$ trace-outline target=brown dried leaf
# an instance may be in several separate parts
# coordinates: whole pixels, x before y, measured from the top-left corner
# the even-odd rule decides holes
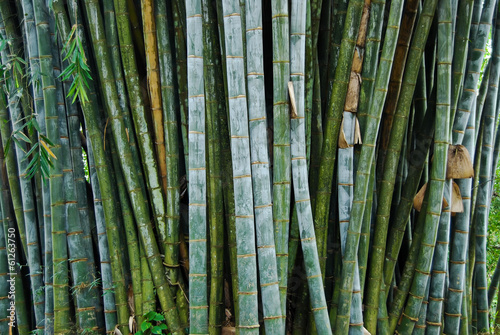
[[[344,125],[344,121],[342,118],[339,135],[338,146],[340,148],[345,149],[349,147],[349,145],[346,140],[344,130],[343,131]]]
[[[461,213],[464,211],[463,202],[459,186],[453,180],[451,199],[452,204],[451,207],[451,212],[454,213]]]
[[[296,102],[294,92],[293,82],[289,80],[288,85],[289,94],[291,106],[291,117],[296,119],[297,115]]]
[[[457,179],[470,178],[474,176],[474,170],[470,155],[466,147],[462,145],[450,145],[448,151],[447,175],[446,176],[447,179]]]
[[[353,71],[351,71],[349,84],[345,102],[344,107],[344,111],[354,112],[358,111],[357,110],[359,99],[359,95],[361,83],[361,78],[360,74]]]
[[[355,118],[355,129],[354,140],[354,144],[362,144],[361,132],[358,118],[356,116]]]
[[[236,328],[234,327],[222,327],[222,335],[234,335],[236,332]]]
[[[414,208],[419,212],[421,211],[421,209],[427,185],[427,183],[422,186],[422,187],[418,192],[415,197],[413,203]],[[443,201],[442,208],[444,208],[448,207],[448,203],[444,197],[443,196]]]
[[[414,199],[413,204],[414,208],[419,212],[420,212],[427,185],[427,183],[422,186],[422,187],[417,193]]]

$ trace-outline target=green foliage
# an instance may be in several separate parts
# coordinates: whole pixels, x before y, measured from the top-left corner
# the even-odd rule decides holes
[[[10,147],[11,141],[15,141],[16,145],[26,154],[21,161],[27,160],[32,155],[31,160],[26,169],[26,178],[31,179],[39,170],[44,178],[49,178],[50,170],[53,166],[51,158],[58,159],[51,150],[50,147],[54,146],[50,139],[41,133],[40,128],[33,114],[32,114],[27,117],[19,120],[16,122],[25,122],[22,126],[13,132],[6,144],[5,150],[5,154],[7,154]],[[38,142],[33,143],[24,132],[25,128],[30,136],[34,135],[35,130],[38,134]],[[23,142],[31,145],[30,151],[26,152],[24,148]]]
[[[65,56],[63,60],[68,62],[69,64],[59,76],[63,81],[73,78],[67,97],[73,97],[72,102],[73,104],[79,97],[81,104],[86,104],[89,100],[86,90],[89,86],[87,80],[92,80],[90,73],[90,69],[87,64],[87,60],[85,54],[82,43],[79,36],[76,31],[78,26],[75,24],[72,28],[70,33],[64,45],[63,50]]]
[[[139,329],[135,334],[136,335],[160,334],[166,334],[167,327],[165,323],[165,319],[163,315],[154,311],[150,311],[144,315],[144,321],[140,324]]]

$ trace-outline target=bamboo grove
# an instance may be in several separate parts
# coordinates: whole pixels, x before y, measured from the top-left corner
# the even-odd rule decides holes
[[[488,219],[499,155],[500,7],[495,0],[216,0],[0,0],[0,183],[0,334],[426,334],[489,334],[500,328],[500,316],[491,306],[500,284],[500,262],[490,280],[486,268]]]

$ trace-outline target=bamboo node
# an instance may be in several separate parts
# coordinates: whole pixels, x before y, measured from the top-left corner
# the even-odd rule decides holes
[[[256,254],[254,253],[250,254],[240,255],[237,255],[237,258],[243,258],[256,257]]]

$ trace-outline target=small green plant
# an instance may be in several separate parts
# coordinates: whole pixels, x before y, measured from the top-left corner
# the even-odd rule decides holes
[[[168,329],[165,323],[165,319],[163,315],[154,311],[150,311],[144,315],[144,321],[140,324],[139,329],[135,334],[136,335],[160,334],[164,334],[164,332]]]

